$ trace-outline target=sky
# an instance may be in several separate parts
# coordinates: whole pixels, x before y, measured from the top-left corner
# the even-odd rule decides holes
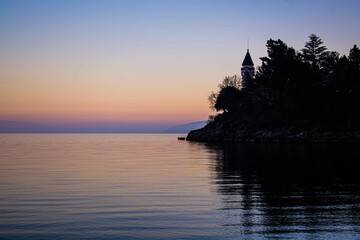
[[[248,38],[250,51],[256,66],[261,64],[260,57],[266,56],[266,41],[271,38],[282,40],[299,51],[303,47],[310,34],[314,33],[321,37],[328,49],[347,55],[354,44],[360,45],[360,1],[310,0],[256,0],[252,1],[232,0],[129,0],[105,1],[79,0],[65,1],[0,0],[0,120],[27,122],[39,124],[86,124],[91,125],[112,124],[138,126],[142,129],[156,125],[164,127],[207,119],[209,114],[214,114],[209,108],[207,97],[226,76],[240,75],[241,64],[246,52]]]

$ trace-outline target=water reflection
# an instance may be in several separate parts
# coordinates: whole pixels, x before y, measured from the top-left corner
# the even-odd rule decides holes
[[[356,145],[242,144],[208,145],[177,140],[174,135],[79,134],[26,134],[12,135],[0,134],[0,239],[143,239],[270,239],[360,239],[359,189],[358,162],[360,154]]]
[[[225,214],[226,221],[223,225],[229,235],[251,236],[255,238],[288,238],[315,239],[344,238],[351,239],[360,233],[360,179],[359,170],[360,150],[357,145],[323,144],[274,144],[230,143],[223,145],[206,145],[209,151],[217,153],[215,159],[211,166],[217,191],[221,197],[222,206],[220,210]]]

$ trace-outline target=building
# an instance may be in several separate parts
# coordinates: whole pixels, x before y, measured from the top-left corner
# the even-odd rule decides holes
[[[252,60],[251,56],[249,52],[249,49],[247,49],[247,52],[243,61],[241,70],[242,82],[242,87],[245,88],[251,84],[253,79],[255,75],[255,71],[254,64]]]

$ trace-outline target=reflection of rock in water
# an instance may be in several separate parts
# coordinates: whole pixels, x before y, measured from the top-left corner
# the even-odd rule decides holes
[[[206,145],[210,149],[216,149],[217,157],[213,170],[216,174],[216,186],[221,197],[223,205],[222,210],[227,216],[225,226],[234,232],[247,235],[265,234],[269,233],[289,237],[298,237],[304,234],[319,234],[324,231],[322,237],[335,237],[326,234],[360,233],[360,176],[359,172],[360,150],[359,145],[319,144],[270,144],[233,143],[220,146]]]
[[[218,159],[217,164],[217,172],[220,174],[239,173],[245,180],[252,181],[257,180],[266,183],[276,182],[281,185],[286,184],[288,181],[293,182],[312,183],[320,181],[328,181],[339,179],[346,182],[348,181],[353,182],[359,180],[358,169],[360,165],[360,146],[356,144],[355,145],[339,144],[277,144],[255,143],[230,143],[220,146],[216,146]],[[214,146],[208,145],[208,148],[214,149]]]

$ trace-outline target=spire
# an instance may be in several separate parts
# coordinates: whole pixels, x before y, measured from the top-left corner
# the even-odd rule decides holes
[[[253,81],[250,81],[254,78],[255,74],[255,71],[254,64],[250,55],[249,50],[248,48],[245,57],[243,61],[241,70],[242,82],[242,86],[243,88],[247,88],[251,86]]]
[[[242,66],[254,66],[254,64],[250,55],[249,50],[248,48],[247,51],[247,52],[242,64]]]

